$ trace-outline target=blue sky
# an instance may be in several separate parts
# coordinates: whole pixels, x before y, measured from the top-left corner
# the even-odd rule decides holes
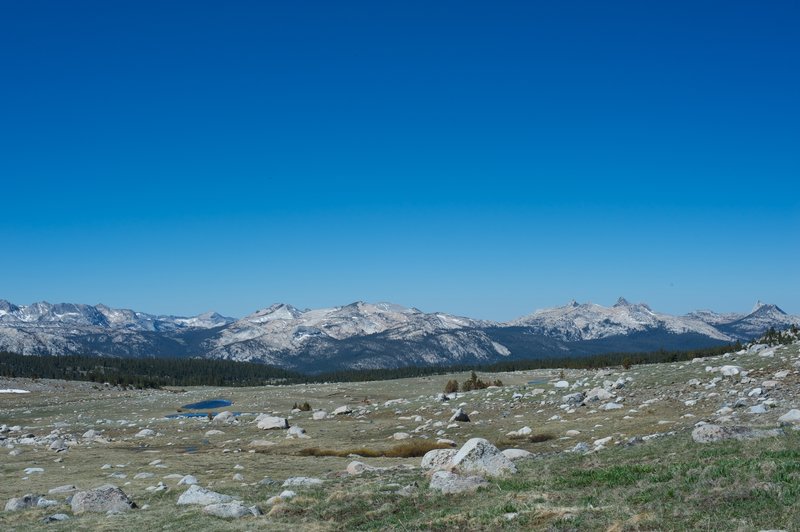
[[[800,8],[792,2],[508,2],[4,2],[0,3],[0,193],[0,297],[22,304],[40,300],[98,303],[160,313],[192,314],[212,309],[237,317],[278,301],[308,308],[383,299],[419,308],[503,320],[574,299],[609,304],[621,295],[676,314],[699,308],[745,311],[759,298],[800,314],[800,31]]]

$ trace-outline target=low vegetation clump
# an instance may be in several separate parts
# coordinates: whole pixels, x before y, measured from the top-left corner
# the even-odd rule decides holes
[[[294,410],[298,410],[306,412],[311,411],[312,409],[311,405],[306,401],[301,404],[299,404],[295,402],[292,408]]]
[[[413,440],[408,442],[396,445],[388,449],[357,448],[353,449],[331,449],[307,448],[300,450],[298,454],[302,456],[324,456],[347,457],[351,455],[356,455],[367,458],[387,457],[392,458],[401,458],[422,457],[428,452],[435,449],[447,449],[452,447],[450,445],[438,443],[426,440]]]
[[[453,393],[455,393],[459,391],[459,384],[457,380],[456,379],[452,379],[447,381],[447,383],[444,389],[444,393],[448,394]]]
[[[484,389],[490,386],[482,380],[478,378],[474,370],[473,370],[469,379],[465,380],[462,386],[463,391],[468,391]],[[501,383],[498,379],[496,382],[499,382],[502,386],[502,381]]]

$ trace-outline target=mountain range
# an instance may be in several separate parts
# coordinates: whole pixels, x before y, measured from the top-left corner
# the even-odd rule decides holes
[[[143,357],[198,357],[261,362],[306,372],[428,365],[491,363],[501,360],[591,355],[601,353],[702,348],[756,338],[771,327],[781,329],[800,322],[800,317],[789,315],[775,305],[758,302],[749,314],[719,313],[703,309],[680,317],[657,312],[644,303],[630,303],[621,297],[612,307],[573,301],[564,306],[536,311],[532,314],[504,323],[423,311],[389,303],[357,302],[340,307],[300,310],[288,304],[275,304],[237,320],[210,312],[191,317],[156,315],[98,305],[42,302],[19,306],[0,299],[0,350],[31,355],[89,354],[101,356]]]

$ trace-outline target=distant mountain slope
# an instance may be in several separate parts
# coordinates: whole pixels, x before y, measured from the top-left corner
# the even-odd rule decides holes
[[[389,303],[357,302],[340,307],[300,310],[288,304],[275,304],[237,320],[211,312],[192,317],[161,316],[98,305],[36,303],[24,307],[0,299],[0,350],[36,355],[69,353],[129,357],[200,357],[262,362],[311,373],[339,369],[485,363],[514,359],[581,356],[613,351],[624,352],[699,348],[758,337],[771,327],[781,329],[800,322],[800,317],[786,315],[778,306],[758,303],[750,314],[720,314],[702,310],[681,317],[656,312],[644,303],[633,304],[621,298],[611,307],[573,301],[562,307],[541,310],[504,324],[441,313],[430,313]]]

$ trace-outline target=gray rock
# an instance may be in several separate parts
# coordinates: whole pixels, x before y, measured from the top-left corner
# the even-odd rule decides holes
[[[747,440],[781,436],[784,434],[782,430],[778,429],[760,430],[742,426],[736,426],[730,427],[711,424],[705,424],[697,427],[693,430],[692,435],[693,440],[698,443],[713,443],[731,439],[742,440]]]
[[[233,423],[236,419],[234,414],[230,411],[224,411],[217,414],[212,418],[212,422],[221,424],[222,423]]]
[[[306,430],[298,426],[293,426],[288,429],[286,437],[290,439],[292,438],[305,439],[311,438],[306,434]]]
[[[459,407],[450,418],[448,422],[470,422],[469,416]]]
[[[262,414],[257,417],[255,421],[259,429],[267,430],[276,429],[288,429],[289,427],[288,420],[284,418],[274,416],[270,416],[265,414]]]
[[[50,489],[47,494],[55,494],[72,493],[78,491],[77,486],[73,485],[63,485]]]
[[[512,461],[528,458],[533,454],[527,450],[519,449],[506,449],[501,452],[505,457]]]
[[[472,438],[466,442],[458,452],[452,457],[451,462],[460,472],[473,473],[495,477],[509,474],[516,473],[516,466],[493,445],[485,439],[479,438]]]
[[[481,487],[489,485],[487,481],[481,477],[477,476],[473,476],[465,477],[451,472],[443,471],[436,471],[432,477],[429,486],[431,490],[439,491],[445,494],[455,494],[467,492],[473,492]]]
[[[144,437],[151,437],[155,436],[156,432],[151,429],[142,429],[137,434],[136,432],[135,437],[143,438]]]
[[[593,389],[586,393],[585,398],[583,402],[584,404],[589,403],[608,400],[614,397],[612,394],[603,388],[597,388]]]
[[[5,511],[10,512],[19,511],[30,508],[37,507],[38,503],[41,499],[39,495],[27,494],[21,497],[12,498],[8,500],[5,506]]]
[[[793,409],[778,418],[778,422],[783,423],[792,424],[796,424],[800,423],[800,410],[796,409]]]
[[[284,481],[281,487],[304,487],[317,486],[322,484],[323,482],[320,478],[304,477],[291,477]]]
[[[590,446],[585,442],[580,442],[574,446],[571,450],[571,452],[578,453],[586,453],[590,451]]]
[[[569,394],[563,396],[562,399],[564,402],[570,405],[579,405],[584,401],[585,397],[584,393],[580,392]]]
[[[49,516],[43,519],[44,522],[60,522],[65,521],[69,519],[69,516],[65,514],[61,513],[57,513]]]
[[[228,503],[217,503],[204,506],[203,513],[217,517],[229,519],[236,519],[248,516],[253,515],[251,509],[238,502],[230,502]]]
[[[73,514],[78,515],[88,512],[99,513],[119,513],[128,511],[138,507],[120,488],[110,485],[106,485],[93,490],[85,491],[79,491],[72,496],[71,505]]]
[[[49,449],[53,451],[60,452],[62,452],[68,450],[68,449],[63,439],[56,439],[50,444]]]
[[[421,468],[426,470],[435,469],[443,469],[449,467],[451,460],[458,452],[456,449],[436,449],[429,451],[422,457]]]
[[[319,410],[314,412],[313,411],[312,418],[314,420],[320,420],[325,419],[328,415],[326,411]]]
[[[189,486],[198,484],[198,480],[195,476],[191,475],[185,475],[178,481],[177,485],[189,485]]]
[[[234,497],[218,493],[201,487],[197,485],[192,485],[178,498],[177,505],[201,505],[205,506],[209,505],[233,502],[236,500]]]
[[[344,405],[339,407],[334,410],[333,409],[332,415],[336,416],[339,415],[344,415],[352,413],[352,409],[348,406]]]

